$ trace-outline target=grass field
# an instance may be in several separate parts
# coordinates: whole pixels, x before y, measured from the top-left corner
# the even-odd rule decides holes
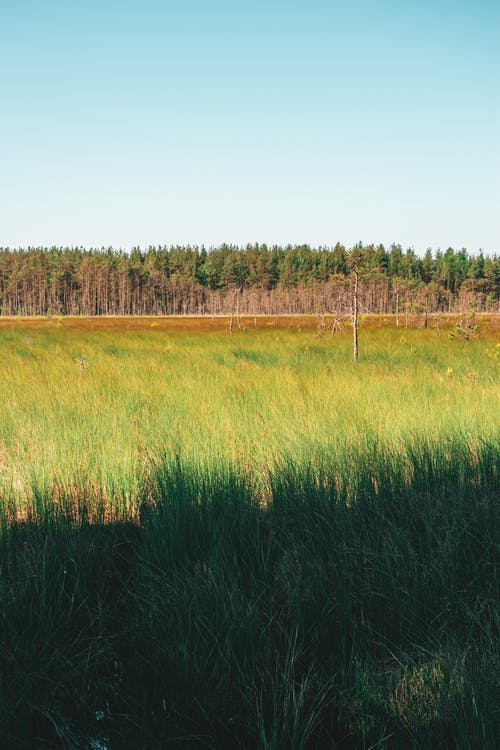
[[[497,319],[488,315],[469,341],[449,337],[455,320],[433,319],[427,328],[395,327],[391,318],[362,321],[359,363],[353,365],[349,328],[332,335],[313,318],[244,318],[229,336],[228,319],[0,319],[0,490],[2,527],[0,581],[0,744],[4,747],[91,747],[99,740],[106,748],[212,747],[307,748],[499,747],[499,532],[500,342]]]
[[[296,328],[274,328],[274,319],[258,321],[267,328],[255,332],[251,325],[229,337],[226,320],[201,320],[203,326],[218,326],[218,331],[199,331],[200,321],[185,319],[64,319],[4,323],[0,326],[0,491],[7,502],[19,503],[34,496],[72,493],[81,488],[105,496],[134,516],[148,471],[166,456],[208,470],[228,464],[262,484],[269,471],[284,461],[332,464],[343,484],[354,481],[354,476],[380,449],[408,465],[408,447],[443,449],[450,440],[474,448],[495,440],[498,434],[500,338],[487,330],[470,343],[450,340],[447,331],[373,327],[362,331],[360,368],[353,369],[349,331],[332,336],[305,329],[316,320],[294,320]]]

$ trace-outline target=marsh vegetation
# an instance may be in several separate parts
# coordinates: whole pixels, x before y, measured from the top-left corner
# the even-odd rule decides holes
[[[278,319],[245,318],[229,337],[226,320],[102,319],[3,320],[0,326],[0,492],[1,502],[0,613],[0,743],[5,747],[88,747],[98,740],[108,748],[214,747],[309,748],[497,747],[499,677],[499,388],[500,343],[493,318],[480,319],[472,336],[456,337],[456,322],[436,319],[425,329],[361,322],[359,364],[354,368],[349,327],[333,335],[315,319]]]

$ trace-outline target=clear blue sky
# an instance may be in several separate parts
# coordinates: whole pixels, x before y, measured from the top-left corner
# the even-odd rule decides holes
[[[500,3],[491,1],[290,2],[116,0],[0,0],[0,245],[13,247],[40,244],[130,247],[137,244],[302,243],[398,242],[422,252],[428,246],[500,251]]]

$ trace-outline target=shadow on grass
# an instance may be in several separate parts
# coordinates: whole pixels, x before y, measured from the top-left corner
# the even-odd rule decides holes
[[[140,524],[75,522],[61,511],[55,516],[46,504],[35,521],[5,524],[0,544],[0,746],[8,748],[163,748],[167,747],[240,748],[317,748],[498,747],[499,608],[498,567],[499,512],[497,490],[498,452],[487,445],[473,452],[457,443],[441,448],[409,445],[404,463],[381,451],[345,459],[345,465],[330,465],[326,457],[300,465],[284,461],[266,476],[266,503],[256,483],[229,466],[211,472],[166,459],[152,472]]]

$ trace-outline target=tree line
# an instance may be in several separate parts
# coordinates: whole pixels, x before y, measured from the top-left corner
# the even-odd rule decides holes
[[[352,256],[354,252],[359,260],[359,313],[396,314],[500,310],[500,257],[471,254],[466,250],[427,251],[423,257],[398,245],[359,245],[349,249],[339,243],[331,248],[300,245],[283,247],[255,244],[244,247],[225,245],[209,249],[188,246],[136,248],[129,253],[112,249],[56,248],[0,249],[0,315],[67,315],[229,314],[236,309],[242,314],[270,314],[345,313],[351,311]]]

